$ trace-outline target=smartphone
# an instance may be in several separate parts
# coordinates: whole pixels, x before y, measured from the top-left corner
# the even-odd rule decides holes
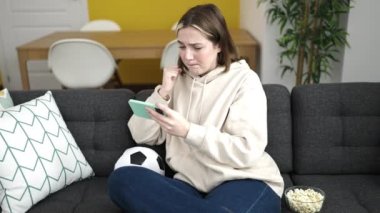
[[[164,114],[162,110],[158,109],[155,105],[155,104],[147,102],[137,100],[133,99],[130,99],[128,102],[134,114],[141,117],[149,119],[151,119],[150,115],[149,114],[146,109],[146,107],[148,107],[155,110],[157,112],[163,115]]]

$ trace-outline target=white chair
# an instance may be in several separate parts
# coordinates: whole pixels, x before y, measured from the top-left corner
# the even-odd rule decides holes
[[[101,44],[95,41],[87,39],[63,39],[53,43],[49,48],[48,59],[48,64],[49,68],[60,83],[67,88],[99,88],[105,85],[110,80],[114,73],[117,66],[113,57],[107,48]]]
[[[166,45],[164,48],[161,58],[160,65],[161,69],[172,66],[177,66],[178,62],[179,54],[179,45],[177,40],[173,40],[166,44]]]
[[[116,32],[121,31],[121,28],[119,24],[114,21],[105,19],[96,19],[98,20],[93,20],[87,23],[83,26],[81,27],[80,31],[85,32],[92,32],[111,31]],[[116,71],[108,84],[109,85],[111,85],[111,87],[120,87],[122,86],[122,82],[120,76],[119,70],[116,70]],[[121,60],[117,60],[116,63],[118,64]]]
[[[81,31],[121,31],[121,27],[115,22],[111,20],[100,19],[98,20],[94,20],[87,23],[79,30]]]

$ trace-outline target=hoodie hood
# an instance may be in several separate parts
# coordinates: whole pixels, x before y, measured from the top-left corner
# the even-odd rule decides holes
[[[185,75],[196,81],[201,83],[206,84],[214,80],[225,70],[225,66],[219,66],[214,69],[210,71],[201,77],[192,75],[188,70],[185,70]]]
[[[187,121],[189,118],[189,114],[192,107],[193,101],[193,95],[195,84],[199,85],[201,86],[201,90],[200,101],[196,101],[199,103],[199,108],[195,109],[198,113],[198,119],[196,120],[199,124],[201,121],[201,115],[202,113],[204,100],[203,100],[206,88],[206,85],[214,80],[225,70],[225,66],[219,66],[221,67],[216,67],[215,69],[210,71],[201,77],[192,75],[187,69],[185,72],[186,78],[188,78],[192,79],[191,87],[190,88],[190,92],[188,100],[188,104],[186,113],[186,117]]]
[[[229,73],[235,75],[233,73],[239,70],[244,69],[249,69],[248,64],[244,60],[240,60],[240,61],[232,63],[230,67],[229,71],[225,72],[226,66],[219,66],[200,77],[192,74],[187,70],[183,71],[185,72],[182,77],[182,81],[180,84],[188,88],[184,94],[186,94],[187,100],[184,102],[187,103],[187,108],[185,114],[185,118],[189,120],[191,116],[191,121],[197,123],[201,123],[202,114],[203,112],[204,102],[205,102],[204,98],[209,91],[208,86],[212,91],[216,88],[223,89],[218,86],[215,86],[215,84],[211,85],[211,82],[216,81],[220,77],[225,74]]]

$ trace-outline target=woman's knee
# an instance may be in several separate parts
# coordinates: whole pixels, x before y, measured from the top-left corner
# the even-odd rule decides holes
[[[281,199],[268,185],[263,192],[262,196],[258,199],[256,203],[251,210],[253,210],[250,212],[259,212],[276,213],[280,213],[281,211]]]
[[[279,197],[265,182],[249,179],[238,180],[228,181],[222,184],[217,187],[206,196],[206,199],[212,202],[225,207],[233,212],[266,212],[270,213],[275,212],[280,212],[279,207],[281,202]]]
[[[127,184],[134,184],[134,183],[137,179],[136,177],[142,176],[139,174],[141,169],[138,167],[127,166],[125,167],[121,167],[113,171],[110,175],[108,179],[108,189],[110,193],[115,192],[119,190],[123,190],[124,192],[126,190],[124,186]]]
[[[118,189],[119,187],[125,184],[131,185],[132,184],[140,184],[146,180],[144,179],[148,179],[155,175],[156,174],[152,171],[148,169],[142,167],[134,166],[125,166],[117,169],[112,172],[108,179],[108,185],[111,187],[115,185]]]
[[[120,190],[122,183],[123,185],[125,181],[124,177],[129,173],[124,167],[122,167],[118,169],[113,171],[108,178],[108,183],[107,181],[108,186],[108,190],[110,195],[114,194],[119,190]]]

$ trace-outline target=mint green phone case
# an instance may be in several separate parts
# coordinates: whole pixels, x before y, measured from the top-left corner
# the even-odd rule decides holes
[[[141,117],[149,119],[151,119],[149,114],[145,108],[147,107],[151,108],[155,110],[157,110],[155,104],[147,102],[137,100],[133,99],[130,99],[128,102],[134,114]]]

